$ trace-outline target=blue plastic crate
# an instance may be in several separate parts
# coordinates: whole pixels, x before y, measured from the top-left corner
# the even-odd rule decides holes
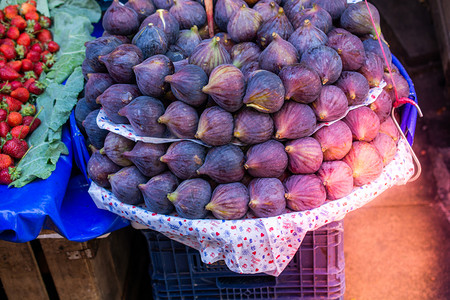
[[[162,234],[151,230],[142,230],[148,244],[150,259],[150,274],[154,299],[342,299],[345,288],[345,262],[343,248],[343,221],[332,223],[314,231],[308,232],[295,256],[286,268],[278,277],[262,274],[238,274],[230,271],[222,260],[212,264],[206,264],[202,262],[198,251],[168,238]]]

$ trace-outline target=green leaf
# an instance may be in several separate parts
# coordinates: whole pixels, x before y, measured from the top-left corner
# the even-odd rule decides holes
[[[84,16],[88,18],[91,23],[96,23],[100,20],[101,16],[101,9],[98,3],[94,0],[68,0],[64,1],[56,0],[49,0],[49,5],[52,11],[52,15],[56,14],[60,12],[65,12],[71,15],[76,16]]]
[[[46,15],[44,16],[50,17],[50,14],[48,5],[48,1],[46,0],[37,0],[36,8],[40,13]]]

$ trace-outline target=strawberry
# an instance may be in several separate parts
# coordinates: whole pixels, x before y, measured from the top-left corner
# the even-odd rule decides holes
[[[6,65],[10,67],[15,70],[15,71],[20,72],[22,67],[22,61],[18,60],[13,60],[9,61]]]
[[[5,16],[2,10],[0,10],[0,22],[3,22],[5,20]]]
[[[36,79],[34,78],[29,78],[23,83],[23,87],[27,88],[29,91],[29,87],[32,82],[36,81]]]
[[[44,62],[47,67],[50,68],[52,67],[55,61],[54,55],[49,52],[49,51],[46,50],[41,53],[41,61]],[[47,54],[43,56],[42,54],[44,53],[47,52]]]
[[[28,147],[27,143],[23,140],[17,139],[18,138],[13,138],[11,139],[6,141],[2,148],[3,153],[9,155],[14,158],[19,159],[23,157],[28,149]]]
[[[21,109],[22,103],[18,100],[14,98],[9,96],[10,95],[2,95],[4,100],[5,101],[6,101],[8,108],[11,113],[11,111],[15,111],[17,112]]]
[[[20,125],[12,128],[10,132],[11,134],[14,138],[23,139],[27,136],[30,130],[30,127],[26,125]]]
[[[6,33],[6,36],[11,39],[14,40],[18,39],[19,35],[20,37],[20,32],[18,28],[15,26],[10,26]]]
[[[15,46],[16,55],[20,58],[18,59],[22,59],[27,55],[28,51],[27,47],[18,44],[18,45]]]
[[[20,173],[17,168],[10,166],[12,167],[10,167],[0,170],[0,184],[8,185],[20,177]]]
[[[6,59],[10,60],[16,58],[17,54],[16,49],[13,48],[15,47],[7,44],[8,43],[3,43],[0,47],[0,52],[2,52]]]
[[[20,74],[15,70],[8,66],[3,66],[5,67],[0,68],[0,79],[6,81],[10,81],[18,79],[20,76]]]
[[[15,47],[16,43],[12,40],[8,38],[6,38],[2,40],[1,43],[1,44],[5,44],[11,47]]]
[[[10,96],[15,98],[22,102],[22,103],[26,103],[28,100],[30,95],[28,90],[27,89],[23,87],[20,87],[14,90],[10,93]]]
[[[25,71],[23,78],[27,80],[31,78],[36,79],[37,77],[34,71],[27,71],[26,73]],[[34,66],[33,64],[33,68],[34,70]],[[25,84],[24,87],[26,87]]]
[[[23,87],[23,85],[20,81],[14,80],[16,81],[12,81],[10,84],[11,86],[11,90],[14,90],[20,87]]]
[[[4,8],[4,13],[6,18],[8,19],[12,19],[13,17],[18,15],[18,5],[9,5]]]
[[[27,53],[26,58],[28,59],[35,63],[40,61],[40,52],[37,52],[33,50],[31,50]]]
[[[36,12],[36,6],[26,2],[24,3],[22,3],[20,7],[20,13],[23,15],[25,15],[30,12]]]
[[[45,86],[42,82],[36,81],[32,81],[34,82],[31,82],[28,88],[29,92],[35,94],[35,95],[39,95],[43,93],[45,88]]]
[[[0,122],[2,122],[6,120],[7,116],[7,111],[5,109],[1,108],[0,109]]]
[[[4,38],[6,34],[7,30],[6,26],[4,24],[0,24],[0,38]]]
[[[6,81],[8,82],[4,82],[0,84],[0,91],[1,93],[10,94],[11,90],[12,92],[12,87],[10,82]]]
[[[22,45],[26,47],[30,46],[31,42],[31,38],[29,34],[25,32],[22,32],[16,41],[18,43],[16,44]]]
[[[47,48],[50,52],[54,53],[58,51],[60,47],[59,46],[55,41],[50,41],[49,43],[48,41]]]
[[[13,111],[12,112],[11,111],[7,117],[7,122],[10,127],[14,127],[22,124],[23,119],[22,115],[19,112]]]
[[[11,25],[16,27],[21,31],[25,30],[26,26],[27,28],[27,23],[24,18],[18,15],[12,18],[10,24],[11,22]]]
[[[27,0],[26,3],[28,3],[34,6],[35,8],[37,4],[38,3],[34,0]]]
[[[34,65],[32,61],[28,59],[26,59],[26,58],[22,60],[22,72],[25,72],[33,70]]]
[[[31,11],[25,14],[25,19],[28,20],[33,20],[37,22],[38,22],[40,18],[38,13],[35,11]]]
[[[42,62],[40,61],[36,63],[35,63],[34,67],[34,71],[38,78],[41,74],[41,73],[48,70],[47,66]]]
[[[23,119],[23,125],[27,125],[31,128],[30,129],[29,133],[31,134],[41,123],[40,119],[36,117],[36,118],[32,116],[25,116]]]
[[[8,167],[13,166],[14,162],[12,158],[9,155],[5,154],[0,154],[0,170],[7,168],[10,168]]]
[[[34,105],[30,103],[25,103],[27,104],[22,105],[22,107],[20,111],[19,111],[23,117],[27,116],[34,116],[36,114],[36,110],[35,105]],[[24,119],[22,124],[26,125],[30,125],[28,124],[24,124]]]
[[[5,138],[6,138],[6,137],[10,130],[10,126],[5,122],[0,122],[0,137]]]
[[[43,29],[44,28],[49,28],[51,25],[51,19],[43,15],[41,15],[39,21],[39,22]]]
[[[53,40],[52,33],[47,29],[42,29],[37,35],[37,39],[41,42],[43,43],[47,43]]]
[[[30,51],[34,51],[40,53],[44,50],[43,49],[42,45],[38,42],[35,43],[31,46]]]

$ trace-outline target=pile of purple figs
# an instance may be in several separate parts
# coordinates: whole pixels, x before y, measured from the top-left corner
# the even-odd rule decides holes
[[[395,96],[392,81],[396,83],[399,97],[408,97],[409,89],[407,82],[392,65],[393,77],[388,76],[387,67],[374,28],[379,31],[379,13],[373,5],[369,4],[375,27],[372,23],[365,1],[349,4],[344,0],[216,0],[212,12],[204,8],[204,2],[187,0],[130,0],[124,4],[114,0],[103,16],[104,35],[87,43],[83,72],[86,80],[84,95],[76,106],[75,115],[91,146],[92,154],[87,166],[89,176],[97,185],[111,190],[117,199],[128,204],[145,204],[146,209],[159,214],[169,214],[173,212],[184,218],[196,219],[210,217],[229,219],[276,216],[291,211],[304,211],[349,195],[354,187],[364,185],[379,177],[383,169],[395,156],[399,134],[390,115]],[[113,132],[98,128],[96,120],[101,109],[115,124],[129,124],[139,136],[158,138],[178,138],[174,143],[153,143],[136,142]],[[378,86],[383,80],[387,83],[375,102],[346,112],[349,107],[365,103],[370,88]],[[388,45],[381,34],[380,39],[389,62],[391,57]],[[215,24],[210,38],[208,24]],[[329,124],[315,131],[318,125],[325,122]]]

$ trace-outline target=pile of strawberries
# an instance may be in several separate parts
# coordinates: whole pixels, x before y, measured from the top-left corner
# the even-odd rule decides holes
[[[14,166],[16,161],[21,159],[26,153],[28,149],[28,144],[24,139],[36,129],[41,122],[37,117],[36,108],[32,103],[36,96],[43,93],[45,85],[38,81],[41,74],[51,68],[54,62],[54,53],[59,50],[59,45],[53,41],[52,33],[48,29],[51,24],[51,20],[37,11],[35,0],[29,0],[19,5],[10,5],[0,11],[0,150],[0,184],[8,184],[17,178],[18,174]]]

